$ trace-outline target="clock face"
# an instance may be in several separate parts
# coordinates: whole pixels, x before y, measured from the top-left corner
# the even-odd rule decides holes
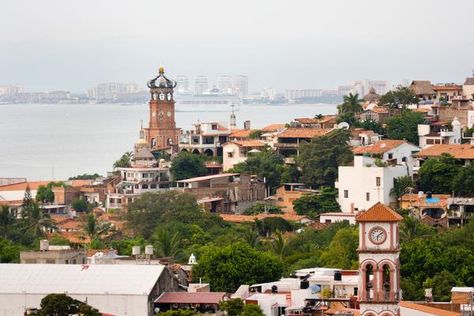
[[[386,239],[387,238],[387,234],[385,230],[381,227],[373,227],[369,232],[369,238],[372,243],[377,244],[382,244]]]
[[[172,114],[169,110],[167,113],[168,118],[169,117],[171,117],[171,113]]]
[[[160,100],[164,100],[165,99],[165,95],[162,93],[160,93],[159,98]]]

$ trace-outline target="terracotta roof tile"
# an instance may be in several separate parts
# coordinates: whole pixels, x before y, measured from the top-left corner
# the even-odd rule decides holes
[[[278,136],[280,138],[312,138],[325,135],[331,131],[331,129],[313,128],[288,128],[280,133]]]
[[[382,140],[372,145],[366,146],[357,147],[353,149],[353,153],[356,154],[363,154],[367,153],[374,154],[382,154],[391,150],[407,142],[403,140]]]
[[[266,144],[262,141],[258,140],[243,140],[239,141],[232,141],[228,143],[233,143],[239,146],[240,147],[264,147],[265,145]]]
[[[285,124],[271,124],[266,126],[261,129],[262,132],[273,132],[284,129],[285,128]]]
[[[355,218],[359,222],[397,222],[403,220],[402,216],[397,213],[389,207],[379,202],[378,202],[366,211],[360,214]]]
[[[39,186],[43,185],[44,186],[53,181],[31,181],[29,182],[24,182],[6,185],[0,186],[0,191],[22,191],[26,190],[26,187],[29,186],[30,190],[37,190]]]
[[[248,138],[251,132],[255,130],[251,129],[234,129],[229,136],[231,139],[234,138]]]
[[[461,314],[458,312],[454,312],[441,309],[433,307],[420,304],[412,303],[414,302],[401,301],[399,306],[406,308],[423,312],[428,313],[431,315],[442,316],[458,316]]]
[[[154,303],[165,304],[217,304],[222,301],[226,293],[224,292],[196,292],[192,293],[184,292],[164,292]]]
[[[434,157],[440,157],[443,153],[447,153],[457,159],[474,159],[474,146],[470,144],[436,144],[438,145],[433,145],[422,150],[414,156],[421,157],[427,157],[425,158]]]

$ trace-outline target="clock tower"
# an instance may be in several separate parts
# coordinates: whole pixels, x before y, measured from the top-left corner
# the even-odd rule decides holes
[[[164,68],[160,66],[158,76],[147,83],[148,88],[150,89],[149,114],[149,127],[145,129],[145,140],[152,150],[171,150],[178,145],[178,141],[180,129],[176,128],[175,117],[175,103],[173,93],[176,86],[176,82],[169,79],[164,75]]]
[[[359,290],[360,316],[400,316],[400,310],[399,305],[400,299],[400,272],[399,253],[400,249],[399,240],[399,222],[403,219],[400,215],[390,208],[379,202],[367,210],[356,217],[359,227]]]

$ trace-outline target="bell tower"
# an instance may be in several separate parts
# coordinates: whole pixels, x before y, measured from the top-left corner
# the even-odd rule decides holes
[[[357,216],[356,219],[359,225],[359,290],[360,316],[400,316],[400,311],[399,303],[400,301],[400,271],[399,254],[400,250],[399,239],[399,222],[403,219],[400,215],[388,207],[379,202],[374,205],[365,212]]]
[[[178,141],[180,129],[176,128],[175,117],[175,103],[173,93],[176,86],[176,82],[169,79],[164,75],[164,68],[160,66],[158,76],[147,83],[147,85],[150,90],[149,113],[149,127],[145,129],[145,139],[151,150],[171,150],[178,145]]]

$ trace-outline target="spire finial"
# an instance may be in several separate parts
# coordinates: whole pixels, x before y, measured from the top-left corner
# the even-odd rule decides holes
[[[159,70],[159,74],[163,74],[164,72],[164,67],[160,65]]]

